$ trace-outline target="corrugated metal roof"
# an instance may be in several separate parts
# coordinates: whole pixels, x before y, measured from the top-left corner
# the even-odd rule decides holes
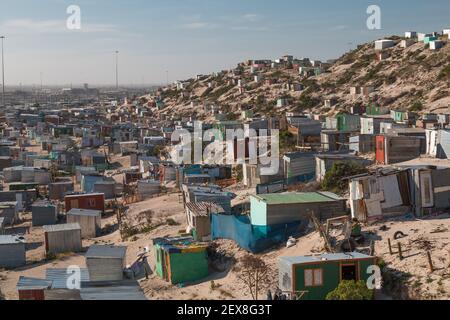
[[[351,253],[346,253],[326,254],[315,256],[308,256],[286,257],[280,257],[279,259],[284,261],[291,265],[300,264],[319,262],[334,261],[348,260],[363,259],[373,258],[373,257],[363,254],[356,252]]]
[[[46,269],[46,280],[51,281],[52,283],[52,289],[67,289],[67,285],[69,277],[70,277],[74,274],[72,273],[68,273],[68,269],[67,268],[63,269],[59,269],[55,268],[56,269],[48,268],[50,269]],[[82,282],[86,282],[90,281],[90,279],[88,269],[84,268],[80,268],[80,281]]]
[[[284,156],[284,160],[289,161],[294,159],[307,158],[314,158],[316,155],[316,153],[298,152],[296,153],[291,153],[287,154]]]
[[[56,206],[52,203],[48,201],[43,200],[39,200],[35,202],[32,205],[32,207],[50,207],[50,206],[54,207]]]
[[[122,259],[125,258],[127,247],[123,246],[107,246],[109,245],[102,246],[96,245],[92,245],[88,250],[85,256],[87,258],[118,258]]]
[[[74,208],[67,213],[67,215],[90,216],[97,217],[101,216],[102,212],[97,210],[90,210]]]
[[[299,193],[291,192],[293,193],[273,194],[268,194],[264,195],[252,196],[259,200],[263,201],[270,205],[281,204],[311,203],[326,202],[331,202],[336,201],[338,196],[334,195],[331,198],[330,195],[324,194],[318,192],[304,193]]]
[[[191,202],[186,204],[187,208],[196,216],[207,216],[209,211],[210,212],[215,213],[220,213],[224,212],[224,210],[220,205],[210,202]]]
[[[22,237],[10,235],[0,235],[0,245],[7,244],[16,244],[20,243],[24,244],[25,243],[25,239]]]
[[[79,224],[77,223],[69,223],[71,224],[52,225],[48,225],[43,227],[44,231],[47,232],[57,232],[62,231],[77,230],[81,230],[81,228]]]
[[[119,282],[94,282],[82,283],[81,294],[82,300],[98,300],[102,301],[115,300],[126,300],[130,301],[147,300],[144,294],[137,281],[121,281]]]
[[[47,280],[43,279],[32,278],[21,276],[20,276],[19,280],[16,286],[17,290],[35,290],[46,289],[50,289],[52,285],[52,281]]]
[[[87,194],[79,193],[81,194],[76,194],[66,195],[65,198],[76,198],[81,197],[94,196],[98,196],[103,195],[104,197],[104,193],[85,193]]]

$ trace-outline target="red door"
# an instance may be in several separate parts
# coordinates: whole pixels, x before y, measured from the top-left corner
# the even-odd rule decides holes
[[[377,136],[376,139],[376,160],[377,164],[385,164],[385,137],[383,136]]]

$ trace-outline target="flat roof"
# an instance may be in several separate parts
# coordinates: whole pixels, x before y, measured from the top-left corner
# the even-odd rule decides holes
[[[79,224],[77,223],[69,223],[71,224],[52,225],[43,226],[44,231],[47,232],[57,232],[62,231],[77,230],[81,230],[81,228]]]
[[[21,237],[10,235],[0,235],[0,245],[5,244],[25,244],[25,239]]]
[[[311,203],[332,202],[343,199],[332,193],[319,192],[301,193],[293,192],[291,193],[272,194],[258,195],[253,195],[251,196],[270,205],[283,204]]]
[[[103,195],[104,197],[104,193],[88,193],[86,194],[77,194],[67,195],[64,197],[69,198],[79,197],[90,196],[96,196]]]
[[[143,300],[147,300],[138,282],[134,280],[124,280],[126,281],[98,282],[82,282],[80,292],[82,300],[98,300],[100,301],[105,300],[109,301],[114,300],[121,300],[119,301],[128,300],[134,301]]]
[[[125,258],[127,247],[125,246],[113,246],[107,245],[101,246],[97,245],[93,245],[91,246],[90,246],[85,256],[87,258],[118,258],[122,259]]]
[[[101,216],[102,212],[98,210],[95,210],[83,209],[74,208],[67,212],[67,215],[71,215],[88,216],[92,216],[97,217]]]
[[[373,258],[375,257],[369,256],[361,253],[355,252],[350,253],[342,253],[326,254],[314,256],[307,256],[285,257],[280,257],[279,260],[287,262],[293,265],[310,263],[319,262],[336,261],[347,260],[356,260]]]
[[[16,286],[17,290],[37,290],[48,289],[52,287],[52,281],[41,279],[33,278],[22,276],[21,275]]]

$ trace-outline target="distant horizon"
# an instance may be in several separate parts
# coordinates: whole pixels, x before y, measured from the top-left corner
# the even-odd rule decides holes
[[[320,60],[335,59],[357,46],[386,36],[401,35],[406,31],[428,32],[439,31],[447,27],[450,0],[437,0],[425,2],[400,0],[396,1],[380,0],[375,4],[381,8],[381,30],[368,30],[366,23],[369,16],[367,11],[372,2],[365,0],[350,0],[342,3],[331,0],[315,1],[282,0],[275,2],[252,0],[189,0],[181,2],[174,0],[126,0],[106,1],[79,0],[75,2],[67,0],[3,0],[6,10],[0,11],[0,35],[5,35],[5,76],[6,88],[40,86],[41,78],[44,87],[68,87],[71,83],[81,86],[86,82],[92,87],[115,87],[115,52],[118,51],[119,84],[123,87],[160,86],[194,77],[198,74],[208,74],[233,68],[240,62],[250,59],[275,59],[285,54]],[[67,13],[68,6],[77,4],[80,9],[80,29],[71,30],[66,27],[67,19],[72,15]]]

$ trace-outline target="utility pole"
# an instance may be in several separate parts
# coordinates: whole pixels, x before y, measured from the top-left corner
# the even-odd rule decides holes
[[[116,89],[118,92],[119,86],[119,82],[118,75],[119,77],[118,64],[118,59],[119,51],[115,51],[116,57]]]
[[[1,47],[2,65],[2,107],[5,107],[5,81],[4,64],[4,42],[5,36],[0,36],[1,42]]]

